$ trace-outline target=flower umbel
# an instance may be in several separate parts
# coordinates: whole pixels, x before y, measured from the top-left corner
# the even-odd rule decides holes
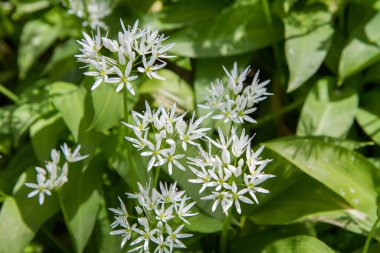
[[[138,183],[140,192],[135,194],[127,193],[128,197],[137,201],[135,208],[137,216],[129,215],[122,200],[119,197],[121,208],[109,208],[115,215],[115,221],[110,225],[113,229],[121,227],[111,232],[111,235],[122,235],[121,247],[125,246],[134,235],[134,240],[129,243],[131,249],[129,252],[142,250],[144,252],[172,252],[176,248],[187,248],[180,240],[193,235],[180,232],[184,227],[180,220],[187,222],[186,218],[197,214],[190,211],[195,202],[188,204],[189,197],[186,196],[184,191],[178,191],[176,182],[170,185],[160,182],[160,191],[154,188],[152,190],[149,183],[145,187]]]
[[[209,94],[206,98],[206,103],[197,105],[201,108],[204,108],[212,111],[217,115],[213,115],[213,119],[222,119],[226,122],[231,121],[238,124],[241,124],[245,122],[255,123],[256,121],[249,115],[258,109],[254,106],[261,101],[266,99],[268,95],[273,95],[267,92],[266,86],[269,82],[269,80],[262,82],[259,81],[259,71],[257,71],[250,85],[244,87],[247,77],[250,72],[250,66],[246,67],[243,71],[239,72],[238,70],[237,63],[235,62],[232,70],[228,71],[224,66],[223,68],[228,78],[227,87],[225,87],[222,81],[217,79],[215,83],[211,83],[211,87],[209,90]]]
[[[51,161],[47,161],[45,168],[35,167],[37,174],[37,184],[33,183],[25,183],[25,186],[35,189],[27,195],[30,198],[38,194],[39,198],[39,204],[42,205],[45,199],[45,195],[51,196],[52,192],[60,189],[68,180],[68,173],[69,163],[77,162],[87,158],[89,155],[80,156],[79,152],[80,150],[80,144],[72,153],[70,149],[65,142],[61,147],[65,160],[62,166],[60,164],[60,151],[55,149],[51,149]]]
[[[188,163],[195,167],[190,167],[196,178],[188,180],[193,183],[202,184],[202,187],[199,192],[201,193],[207,188],[211,188],[212,194],[201,198],[205,200],[214,200],[212,211],[215,211],[218,205],[221,205],[223,212],[227,215],[230,208],[235,205],[236,211],[241,215],[241,207],[240,202],[251,204],[258,203],[256,193],[269,193],[269,191],[257,186],[266,180],[275,176],[268,174],[264,174],[263,170],[270,160],[260,158],[263,147],[259,148],[256,152],[251,149],[251,141],[253,137],[250,138],[243,130],[240,136],[236,133],[236,128],[233,127],[229,137],[225,137],[221,129],[218,132],[220,137],[216,141],[208,137],[210,149],[208,153],[199,146],[199,157],[190,157]],[[212,145],[216,151],[212,153]]]
[[[142,75],[146,75],[148,78],[163,80],[163,77],[159,75],[157,71],[166,66],[166,62],[163,59],[172,57],[166,53],[174,44],[163,45],[163,42],[168,38],[163,35],[159,35],[159,31],[147,27],[142,29],[138,27],[138,21],[131,27],[125,27],[121,20],[122,31],[118,32],[118,39],[114,40],[101,35],[98,27],[96,35],[91,36],[83,32],[84,39],[77,42],[83,47],[80,49],[81,54],[75,56],[77,60],[90,66],[93,70],[85,72],[84,75],[96,77],[96,80],[92,86],[92,90],[96,89],[100,85],[105,83],[110,84],[117,83],[116,91],[119,92],[125,87],[132,95],[136,95],[133,86],[132,81],[138,78]]]

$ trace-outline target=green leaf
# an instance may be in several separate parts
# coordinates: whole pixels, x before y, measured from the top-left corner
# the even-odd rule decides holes
[[[54,42],[57,38],[59,33],[58,29],[52,25],[42,20],[36,19],[38,20],[33,20],[26,23],[22,31],[20,39],[20,43],[18,57],[19,75],[21,79],[25,78],[27,72],[38,59],[38,57],[48,49]]]
[[[60,115],[57,114],[49,118],[37,120],[30,128],[30,132],[31,140],[34,150],[34,151],[40,162],[42,162],[49,159],[51,150],[56,147],[57,143],[61,136],[61,134],[64,130],[64,123]]]
[[[302,180],[294,184],[266,203],[262,204],[259,204],[258,208],[254,211],[251,217],[254,222],[260,224],[267,224],[280,225],[292,223],[302,220],[311,215],[317,213],[345,209],[350,207],[342,198],[320,183],[313,179],[303,176]]]
[[[284,239],[278,240],[270,244],[263,249],[261,253],[334,253],[334,251],[321,241],[316,238],[310,236],[303,235],[297,236]]]
[[[117,93],[113,87],[108,85],[100,85],[99,87],[91,92],[93,108],[94,108],[94,117],[90,125],[87,130],[94,130],[101,131],[109,128],[120,122],[124,115],[124,109],[123,102],[124,104],[123,96],[123,92]],[[128,97],[133,97],[132,95]]]
[[[377,204],[376,199],[377,194],[373,183],[372,172],[375,169],[372,164],[363,157],[357,153],[340,147],[312,139],[291,137],[292,138],[285,138],[265,143],[265,147],[275,152],[287,160],[305,173],[318,181],[343,198],[353,207],[366,214],[369,220],[375,221]]]
[[[289,82],[287,91],[290,92],[296,89],[306,82],[318,70],[325,58],[332,41],[334,30],[332,24],[332,14],[322,8],[304,9],[301,11],[294,11],[289,14],[284,21],[285,25],[285,37],[287,38],[285,42],[285,54],[289,69]]]
[[[333,78],[321,78],[310,91],[303,106],[297,129],[297,135],[303,136],[308,135],[321,135],[333,137],[345,137],[347,134],[353,123],[358,105],[358,98],[357,94],[349,91],[345,92],[334,90],[335,83]]]
[[[276,42],[282,38],[282,31],[281,26],[275,25],[272,27],[267,24],[261,1],[251,1],[244,4],[237,4],[227,8],[219,15],[215,18],[208,20],[197,22],[173,34],[168,40],[176,43],[171,51],[176,54],[182,56],[200,58],[211,57],[228,56],[241,54],[262,48],[270,45]]]
[[[15,193],[14,197],[7,197],[1,208],[0,217],[0,253],[19,253],[23,252],[24,248],[28,245],[44,222],[58,212],[59,208],[58,203],[55,196],[47,197],[43,205],[41,207],[38,202],[38,197],[27,198],[28,193],[33,190],[23,185],[24,182],[35,182],[36,178],[35,170],[31,168],[28,171],[26,175],[20,177],[18,184],[21,186]]]
[[[77,166],[70,165],[68,180],[68,183],[65,185],[60,193],[60,203],[64,216],[66,224],[68,228],[77,252],[83,252],[84,248],[86,245],[94,228],[98,213],[101,201],[102,189],[102,170],[104,163],[100,156],[95,156],[87,167],[81,168]]]
[[[83,88],[79,88],[71,92],[71,88],[68,88],[68,93],[60,96],[54,97],[53,100],[54,105],[62,115],[62,117],[65,123],[70,130],[76,140],[78,140],[78,135],[80,127],[81,120],[84,115],[84,104],[86,92]],[[59,86],[63,86],[60,83]],[[72,86],[67,86],[70,87]]]
[[[361,107],[357,112],[356,118],[359,124],[366,134],[378,145],[380,145],[380,109],[378,105],[378,99],[380,95],[380,90],[372,90],[372,91],[365,93],[361,96],[361,102],[362,100]]]
[[[227,2],[216,0],[211,0],[207,1],[199,0],[189,0],[185,1],[178,1],[174,2],[169,5],[165,4],[163,9],[159,12],[152,15],[144,16],[144,23],[152,25],[152,24],[160,30],[164,30],[182,27],[187,24],[192,23],[196,21],[208,19],[213,17],[220,13],[220,12],[225,6]]]
[[[348,77],[357,73],[374,63],[380,60],[380,40],[377,38],[380,38],[380,30],[376,28],[380,27],[380,13],[376,13],[365,25],[359,24],[353,32],[348,43],[343,50],[339,66],[339,77],[341,81],[342,81]]]
[[[0,191],[1,191],[7,194],[12,194],[12,190],[17,181],[21,174],[31,166],[37,162],[35,157],[30,154],[34,154],[31,145],[24,145],[18,149],[12,156],[10,161],[5,168],[0,168]]]
[[[155,99],[158,105],[171,105],[172,103],[176,103],[178,107],[184,110],[190,111],[194,109],[193,92],[189,84],[183,79],[171,71],[164,69],[158,73],[165,78],[165,81],[154,79],[148,79],[140,85],[140,94],[151,94]]]
[[[191,224],[186,226],[190,231],[204,233],[214,233],[222,230],[223,226],[223,222],[220,220],[201,213],[189,218],[188,221]]]

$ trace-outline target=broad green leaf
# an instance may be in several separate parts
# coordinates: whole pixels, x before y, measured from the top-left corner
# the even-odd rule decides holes
[[[23,174],[20,178],[18,183],[21,187],[15,192],[14,197],[7,197],[1,208],[0,217],[0,253],[19,253],[23,252],[24,248],[28,245],[42,225],[59,210],[59,206],[55,196],[47,197],[43,205],[39,205],[38,200],[38,196],[31,198],[27,198],[28,193],[33,190],[23,185],[26,182],[36,182],[36,175],[35,170],[31,168],[28,170],[27,175]]]
[[[47,50],[54,42],[57,39],[59,32],[54,26],[46,22],[41,19],[36,19],[38,20],[33,20],[26,23],[23,29],[21,34],[19,50],[18,57],[18,65],[20,70],[19,75],[21,79],[25,78],[27,72],[33,64],[37,61],[39,56]]]
[[[50,60],[46,65],[46,66],[43,71],[44,75],[45,74],[49,73],[55,65],[64,60],[70,58],[71,62],[74,54],[78,53],[78,44],[75,40],[71,39],[55,47],[54,52]]]
[[[372,177],[373,165],[363,157],[357,153],[338,146],[311,139],[291,137],[292,138],[285,138],[265,143],[265,147],[275,152],[287,160],[305,173],[318,181],[343,198],[353,207],[366,214],[369,220],[374,220],[376,216],[376,210],[377,206],[376,201],[376,193]]]
[[[267,246],[263,249],[261,253],[334,253],[334,251],[321,241],[314,237],[303,235],[299,235],[301,236],[297,236],[279,240],[272,243]]]
[[[149,79],[142,83],[140,87],[140,94],[151,94],[159,105],[169,106],[171,107],[172,103],[176,103],[178,107],[184,110],[190,111],[194,109],[193,92],[191,88],[187,82],[174,73],[168,70],[163,69],[158,73],[166,79],[163,81],[155,79]]]
[[[87,130],[94,130],[101,131],[109,128],[120,122],[123,117],[124,113],[124,109],[123,102],[124,104],[123,96],[123,92],[117,93],[114,88],[108,85],[100,85],[99,87],[91,92],[93,108],[94,108],[94,117],[91,123]]]
[[[11,133],[12,133],[14,141],[17,144],[22,135],[27,132],[28,129],[36,120],[52,111],[52,107],[50,103],[46,100],[44,101],[32,101],[29,103],[25,103],[18,106],[13,111],[9,120]]]
[[[208,20],[197,22],[175,33],[169,38],[170,42],[176,43],[171,51],[177,55],[198,58],[226,56],[236,55],[256,50],[270,45],[276,42],[282,38],[282,31],[281,26],[275,25],[272,27],[267,24],[266,19],[261,1],[251,1],[244,4],[237,4],[227,8],[219,15],[215,18]]]
[[[172,29],[182,27],[187,24],[202,20],[208,19],[213,17],[220,13],[220,12],[226,4],[226,2],[217,0],[211,0],[207,1],[199,0],[188,0],[186,1],[176,1],[169,5],[164,5],[164,8],[159,12],[152,15],[146,15],[143,20],[145,24],[146,23],[151,25],[154,24],[154,26],[161,30]]]
[[[343,50],[339,66],[339,77],[341,81],[352,75],[357,73],[374,63],[380,60],[380,43],[378,39],[380,36],[380,30],[376,28],[380,26],[380,13],[376,13],[364,26],[360,24],[353,32],[348,43]]]
[[[88,166],[83,168],[71,165],[69,170],[68,183],[64,186],[59,194],[61,194],[61,200],[60,202],[63,212],[66,224],[68,228],[77,252],[83,252],[84,249],[93,231],[97,217],[101,201],[102,189],[102,171],[104,163],[99,156],[93,158],[91,162]]]
[[[374,141],[379,145],[380,145],[380,116],[378,113],[364,109],[360,108],[357,112],[357,113],[356,117],[359,124],[367,135]]]
[[[189,218],[188,221],[191,224],[186,226],[190,231],[204,233],[214,233],[222,230],[223,226],[223,221],[220,220],[206,215],[201,213]]]
[[[303,136],[308,135],[321,135],[333,137],[345,137],[353,123],[358,105],[358,97],[356,93],[350,92],[339,92],[334,89],[335,83],[333,78],[323,78],[318,81],[310,91],[303,106],[297,129],[297,135]]]
[[[286,39],[285,44],[285,54],[289,69],[289,82],[287,91],[290,92],[296,89],[306,82],[318,70],[325,58],[332,41],[334,30],[332,26],[332,14],[326,10],[322,9],[309,9],[305,8],[301,11],[291,11],[284,21],[285,23],[285,35]]]
[[[54,105],[61,114],[64,121],[67,126],[70,130],[76,140],[78,140],[78,135],[80,127],[81,120],[84,114],[84,105],[86,92],[83,88],[79,88],[74,91],[71,91],[65,94],[60,96],[54,97],[53,101]]]
[[[339,196],[326,187],[315,180],[304,176],[301,180],[284,191],[266,203],[258,205],[258,208],[253,212],[251,217],[254,222],[260,224],[270,224],[277,225],[293,223],[303,219],[312,214],[335,210],[340,210],[351,207]]]
[[[362,95],[361,99],[362,103],[361,108],[357,112],[356,118],[359,124],[367,135],[377,144],[380,145],[380,109],[378,105],[378,99],[380,95],[380,90],[373,90],[369,92]]]
[[[11,195],[14,187],[20,175],[31,166],[37,163],[36,159],[33,155],[33,150],[31,145],[23,145],[14,153],[6,167],[0,169],[0,191],[6,194]]]
[[[50,155],[50,151],[57,146],[57,143],[61,136],[61,134],[64,130],[64,123],[60,115],[57,114],[49,118],[45,118],[37,120],[30,128],[30,132],[31,140],[34,150],[34,151],[40,162],[42,162],[49,159]]]

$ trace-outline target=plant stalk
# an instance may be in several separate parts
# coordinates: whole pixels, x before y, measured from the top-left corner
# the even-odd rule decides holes
[[[378,217],[373,226],[366,240],[362,253],[367,253],[368,251],[371,240],[373,238],[373,234],[374,235],[378,225],[379,225],[380,221],[380,217]]]
[[[1,84],[0,85],[0,93],[2,93],[4,95],[9,99],[16,103],[20,102],[19,101],[19,97],[11,91]]]
[[[221,232],[220,245],[220,252],[223,253],[227,253],[228,251],[228,230],[230,226],[231,218],[231,210],[230,212],[229,210],[228,215],[225,219],[223,224],[223,228]]]

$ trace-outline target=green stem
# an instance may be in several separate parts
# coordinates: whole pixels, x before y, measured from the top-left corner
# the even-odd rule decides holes
[[[273,44],[272,46],[275,58],[275,60],[278,72],[280,76],[279,79],[282,83],[283,76],[282,74],[283,72],[281,66],[280,56],[279,49],[277,44]],[[267,0],[263,0],[262,3],[263,3],[263,7],[266,19],[266,21],[270,29],[273,29],[273,21],[269,5]]]
[[[153,184],[154,188],[157,188],[158,182],[160,171],[160,166],[156,167],[154,182],[154,186]]]
[[[225,219],[223,224],[223,228],[221,233],[220,246],[220,252],[223,253],[227,253],[228,251],[228,232],[230,225],[232,213],[231,215],[231,208],[228,213],[228,215]]]
[[[255,124],[256,129],[257,128],[266,123],[287,113],[290,112],[299,107],[304,103],[305,98],[301,98],[286,106],[280,110],[262,117],[257,119],[257,122],[259,122]]]
[[[20,99],[19,98],[18,96],[11,91],[1,84],[0,85],[0,93],[1,93],[11,100],[16,103],[18,103]]]
[[[365,245],[363,249],[362,253],[367,253],[368,251],[371,240],[376,230],[376,229],[380,222],[380,217],[378,217],[373,226],[366,240]]]

